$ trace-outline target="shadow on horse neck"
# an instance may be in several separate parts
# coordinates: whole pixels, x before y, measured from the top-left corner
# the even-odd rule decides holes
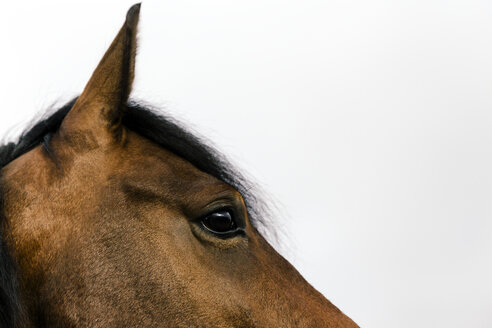
[[[2,213],[0,249],[0,326],[5,327],[272,327],[357,327],[353,322],[304,280],[294,267],[278,254],[265,239],[265,207],[249,182],[229,164],[222,155],[181,125],[149,108],[128,100],[133,82],[139,5],[135,5],[128,12],[126,21],[94,72],[81,95],[35,125],[15,142],[0,147]]]

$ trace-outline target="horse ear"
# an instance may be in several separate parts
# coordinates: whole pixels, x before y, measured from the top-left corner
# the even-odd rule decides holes
[[[139,18],[140,4],[135,4],[128,11],[125,22],[93,73],[88,83],[70,111],[65,118],[60,128],[61,134],[66,136],[71,134],[90,133],[98,144],[109,142],[119,134],[120,124],[133,83],[137,40],[137,27]]]

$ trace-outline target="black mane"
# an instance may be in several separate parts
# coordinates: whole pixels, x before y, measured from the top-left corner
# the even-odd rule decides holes
[[[145,137],[186,160],[202,171],[211,175],[231,185],[241,193],[245,201],[250,219],[253,225],[263,231],[265,226],[264,218],[267,210],[265,203],[252,192],[256,187],[235,170],[233,166],[216,150],[195,134],[191,132],[173,119],[162,114],[147,106],[134,102],[129,102],[123,121],[124,126],[140,135]],[[0,146],[0,169],[15,159],[39,145],[43,144],[48,147],[50,136],[57,131],[62,121],[74,104],[77,98],[75,98],[44,119],[38,122],[20,136],[17,142],[11,142]],[[5,244],[2,240],[2,229],[0,225],[0,327],[17,327],[22,312],[19,297],[16,265]],[[2,214],[2,199],[0,193],[0,224],[6,224]]]

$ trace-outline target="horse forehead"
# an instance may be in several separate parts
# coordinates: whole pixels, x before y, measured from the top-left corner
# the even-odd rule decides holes
[[[179,184],[183,186],[190,185],[198,186],[226,184],[213,176],[202,171],[197,168],[191,163],[183,158],[137,134],[131,133],[128,139],[128,146],[120,150],[120,155],[125,159],[123,165],[116,171],[121,171],[127,176],[143,181],[151,182],[162,185],[175,184]]]

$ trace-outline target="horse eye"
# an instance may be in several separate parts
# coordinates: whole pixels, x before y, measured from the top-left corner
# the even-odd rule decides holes
[[[236,223],[230,211],[224,210],[219,211],[215,212],[208,215],[202,219],[202,225],[208,230],[216,234],[225,234],[230,233],[236,231],[237,227]]]

